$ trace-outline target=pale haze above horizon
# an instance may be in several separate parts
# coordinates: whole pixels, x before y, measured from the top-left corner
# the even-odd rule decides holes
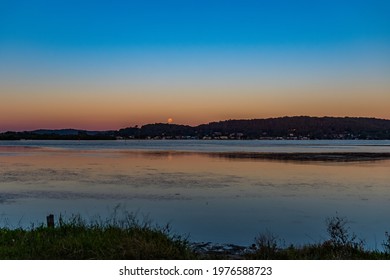
[[[380,0],[277,1],[247,0],[238,1],[206,0],[88,1],[34,1],[0,1],[0,131],[71,128],[93,130],[107,130],[151,123],[164,122],[193,125],[228,119],[248,119],[304,115],[308,116],[361,117],[390,118],[390,1]]]

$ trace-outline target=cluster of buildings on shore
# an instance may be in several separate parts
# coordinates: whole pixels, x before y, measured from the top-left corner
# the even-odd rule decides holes
[[[177,140],[246,140],[250,139],[265,140],[305,140],[326,139],[343,140],[362,139],[352,134],[340,134],[324,135],[321,137],[315,137],[308,135],[307,136],[297,135],[291,133],[286,136],[279,136],[275,137],[265,136],[255,137],[249,136],[243,133],[233,133],[226,135],[220,132],[214,132],[206,135],[196,136],[174,135],[176,136],[162,134],[164,135],[149,136],[141,137],[130,136],[126,137],[118,136],[116,138],[117,140],[134,139],[162,140],[170,140],[168,139]]]

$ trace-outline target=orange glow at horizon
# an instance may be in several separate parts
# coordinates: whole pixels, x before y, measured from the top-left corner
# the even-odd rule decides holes
[[[30,130],[42,128],[54,129],[65,128],[70,128],[94,130],[108,130],[150,123],[168,122],[166,116],[175,116],[175,123],[195,126],[204,123],[229,119],[247,119],[305,115],[309,116],[362,117],[372,117],[390,119],[390,113],[388,109],[390,98],[386,87],[356,88],[305,87],[299,88],[273,88],[263,89],[259,86],[258,88],[235,88],[229,89],[199,88],[191,89],[181,88],[173,89],[165,88],[142,91],[104,88],[100,89],[92,88],[81,89],[75,88],[51,88],[40,91],[36,88],[26,90],[10,89],[4,90],[0,87],[2,94],[2,101],[0,105],[0,131],[11,130]],[[169,117],[168,124],[174,121]]]

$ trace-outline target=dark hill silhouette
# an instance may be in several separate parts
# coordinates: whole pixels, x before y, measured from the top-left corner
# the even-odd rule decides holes
[[[242,133],[246,135],[250,138],[267,137],[306,137],[312,139],[358,138],[361,139],[390,139],[390,120],[370,118],[353,118],[347,117],[343,118],[331,117],[316,117],[298,116],[296,117],[289,117],[262,119],[242,120],[230,120],[210,123],[206,125],[202,125],[198,126],[198,130],[205,134],[209,134],[216,131],[220,132],[223,134]]]
[[[293,117],[288,117],[261,119],[241,120],[228,120],[193,126],[162,123],[148,124],[139,128],[138,126],[124,128],[117,131],[92,131],[68,129],[56,130],[39,130],[27,132],[8,132],[0,134],[0,140],[32,139],[115,139],[119,137],[143,139],[152,138],[171,138],[180,139],[184,138],[207,139],[273,139],[277,138],[290,139],[390,139],[390,120],[371,118],[345,117],[318,117],[297,116]]]

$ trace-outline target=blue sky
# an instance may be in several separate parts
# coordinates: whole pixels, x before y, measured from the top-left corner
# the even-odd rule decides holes
[[[34,116],[34,123],[58,119],[58,124],[49,122],[46,126],[77,125],[76,120],[66,120],[62,106],[78,103],[74,113],[78,118],[80,126],[99,127],[92,123],[97,110],[101,119],[108,120],[102,128],[116,128],[120,126],[162,121],[171,116],[180,123],[194,124],[226,118],[252,118],[294,114],[323,115],[360,115],[390,118],[383,104],[390,101],[390,1],[171,1],[69,1],[0,1],[0,92],[4,105],[2,119],[15,119],[8,108],[13,108],[19,120],[0,122],[1,127],[20,129],[35,126],[28,121]],[[26,101],[42,100],[40,104]],[[92,106],[94,99],[101,101]]]
[[[1,1],[1,41],[18,44],[35,44],[39,46],[62,48],[117,47],[160,47],[227,46],[236,47],[264,45],[310,45],[355,42],[372,40],[389,42],[390,37],[389,2],[384,0],[360,1],[252,1],[245,0],[237,1],[185,1],[149,1],[18,1]]]

